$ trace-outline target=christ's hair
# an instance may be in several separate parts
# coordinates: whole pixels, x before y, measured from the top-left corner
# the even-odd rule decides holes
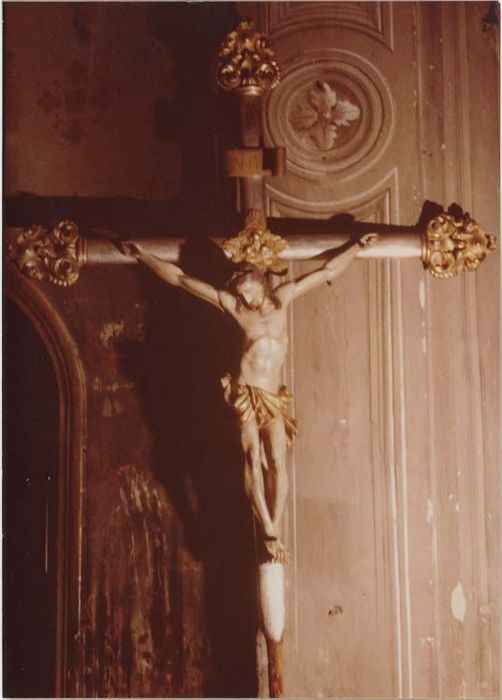
[[[226,286],[230,293],[237,298],[239,298],[239,287],[240,283],[247,279],[251,279],[260,283],[264,289],[266,296],[277,308],[281,308],[281,303],[270,284],[265,274],[255,265],[251,263],[240,263],[235,269],[228,281]]]

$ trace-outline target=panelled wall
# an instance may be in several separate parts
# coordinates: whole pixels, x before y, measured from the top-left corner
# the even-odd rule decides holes
[[[416,261],[380,261],[357,263],[339,281],[296,302],[290,320],[292,343],[287,375],[294,392],[301,431],[292,456],[293,487],[288,518],[288,540],[294,555],[288,578],[287,694],[305,696],[496,696],[498,692],[498,378],[499,260],[495,254],[478,273],[447,281],[433,280]],[[267,185],[268,209],[272,215],[326,218],[344,211],[362,219],[406,225],[417,222],[426,199],[447,206],[456,201],[489,231],[498,232],[497,29],[483,30],[486,3],[281,3],[258,8],[260,21],[269,34],[283,70],[282,82],[269,98],[265,115],[269,141],[288,146],[288,175]],[[290,272],[296,276],[312,268],[313,264],[296,264]]]
[[[275,3],[11,3],[6,6],[6,218],[10,226],[73,218],[88,236],[112,229],[124,237],[159,234],[176,225],[191,236],[183,266],[211,278],[214,259],[202,239],[234,206],[234,190],[216,178],[222,144],[231,136],[235,105],[213,90],[211,69],[219,38],[242,16],[254,16],[272,40],[283,78],[264,106],[266,140],[288,148],[288,176],[267,182],[267,205],[271,216],[326,218],[342,212],[375,223],[415,224],[425,201],[464,206],[487,231],[498,235],[498,30],[482,27],[490,3],[279,2]],[[287,570],[286,694],[295,697],[499,697],[498,601],[499,257],[493,253],[477,272],[444,282],[430,278],[416,261],[356,262],[337,282],[297,301],[290,315],[291,350],[285,371],[301,430],[291,455],[291,492],[284,528],[293,559]],[[257,674],[255,574],[252,523],[243,491],[238,440],[218,382],[232,358],[235,339],[219,314],[135,268],[92,267],[68,290],[28,281],[8,269],[6,290],[40,333],[54,361],[60,394],[59,474],[57,557],[56,689],[63,695],[117,697],[250,697],[265,690]],[[315,265],[302,262],[289,271],[295,277]],[[38,363],[35,345],[27,362]]]

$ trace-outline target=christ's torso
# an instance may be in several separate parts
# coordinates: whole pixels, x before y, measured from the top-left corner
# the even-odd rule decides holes
[[[243,334],[240,368],[239,383],[259,387],[273,393],[277,393],[281,384],[281,372],[288,346],[287,327],[287,317],[284,308],[255,311],[243,308],[238,313],[236,317]]]

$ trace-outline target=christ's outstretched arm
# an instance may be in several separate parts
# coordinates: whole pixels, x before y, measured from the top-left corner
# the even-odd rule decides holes
[[[278,287],[276,292],[283,302],[288,303],[299,296],[324,283],[329,282],[341,275],[355,258],[360,249],[374,245],[378,238],[377,234],[371,233],[364,235],[358,240],[343,252],[337,255],[327,262],[323,267],[300,278],[292,282],[288,282]]]
[[[227,305],[232,304],[233,300],[232,296],[227,292],[218,290],[211,285],[198,279],[185,274],[182,269],[171,263],[162,260],[141,250],[140,246],[136,243],[130,241],[126,241],[121,244],[121,251],[126,255],[133,257],[142,262],[152,269],[160,278],[172,286],[179,287],[202,300],[210,303],[224,311],[229,310]]]

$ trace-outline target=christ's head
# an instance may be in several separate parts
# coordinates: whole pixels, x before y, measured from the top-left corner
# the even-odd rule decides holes
[[[254,311],[259,311],[267,298],[277,307],[281,304],[280,303],[270,286],[268,280],[258,267],[250,263],[242,263],[235,271],[227,284],[229,290],[245,308]]]

